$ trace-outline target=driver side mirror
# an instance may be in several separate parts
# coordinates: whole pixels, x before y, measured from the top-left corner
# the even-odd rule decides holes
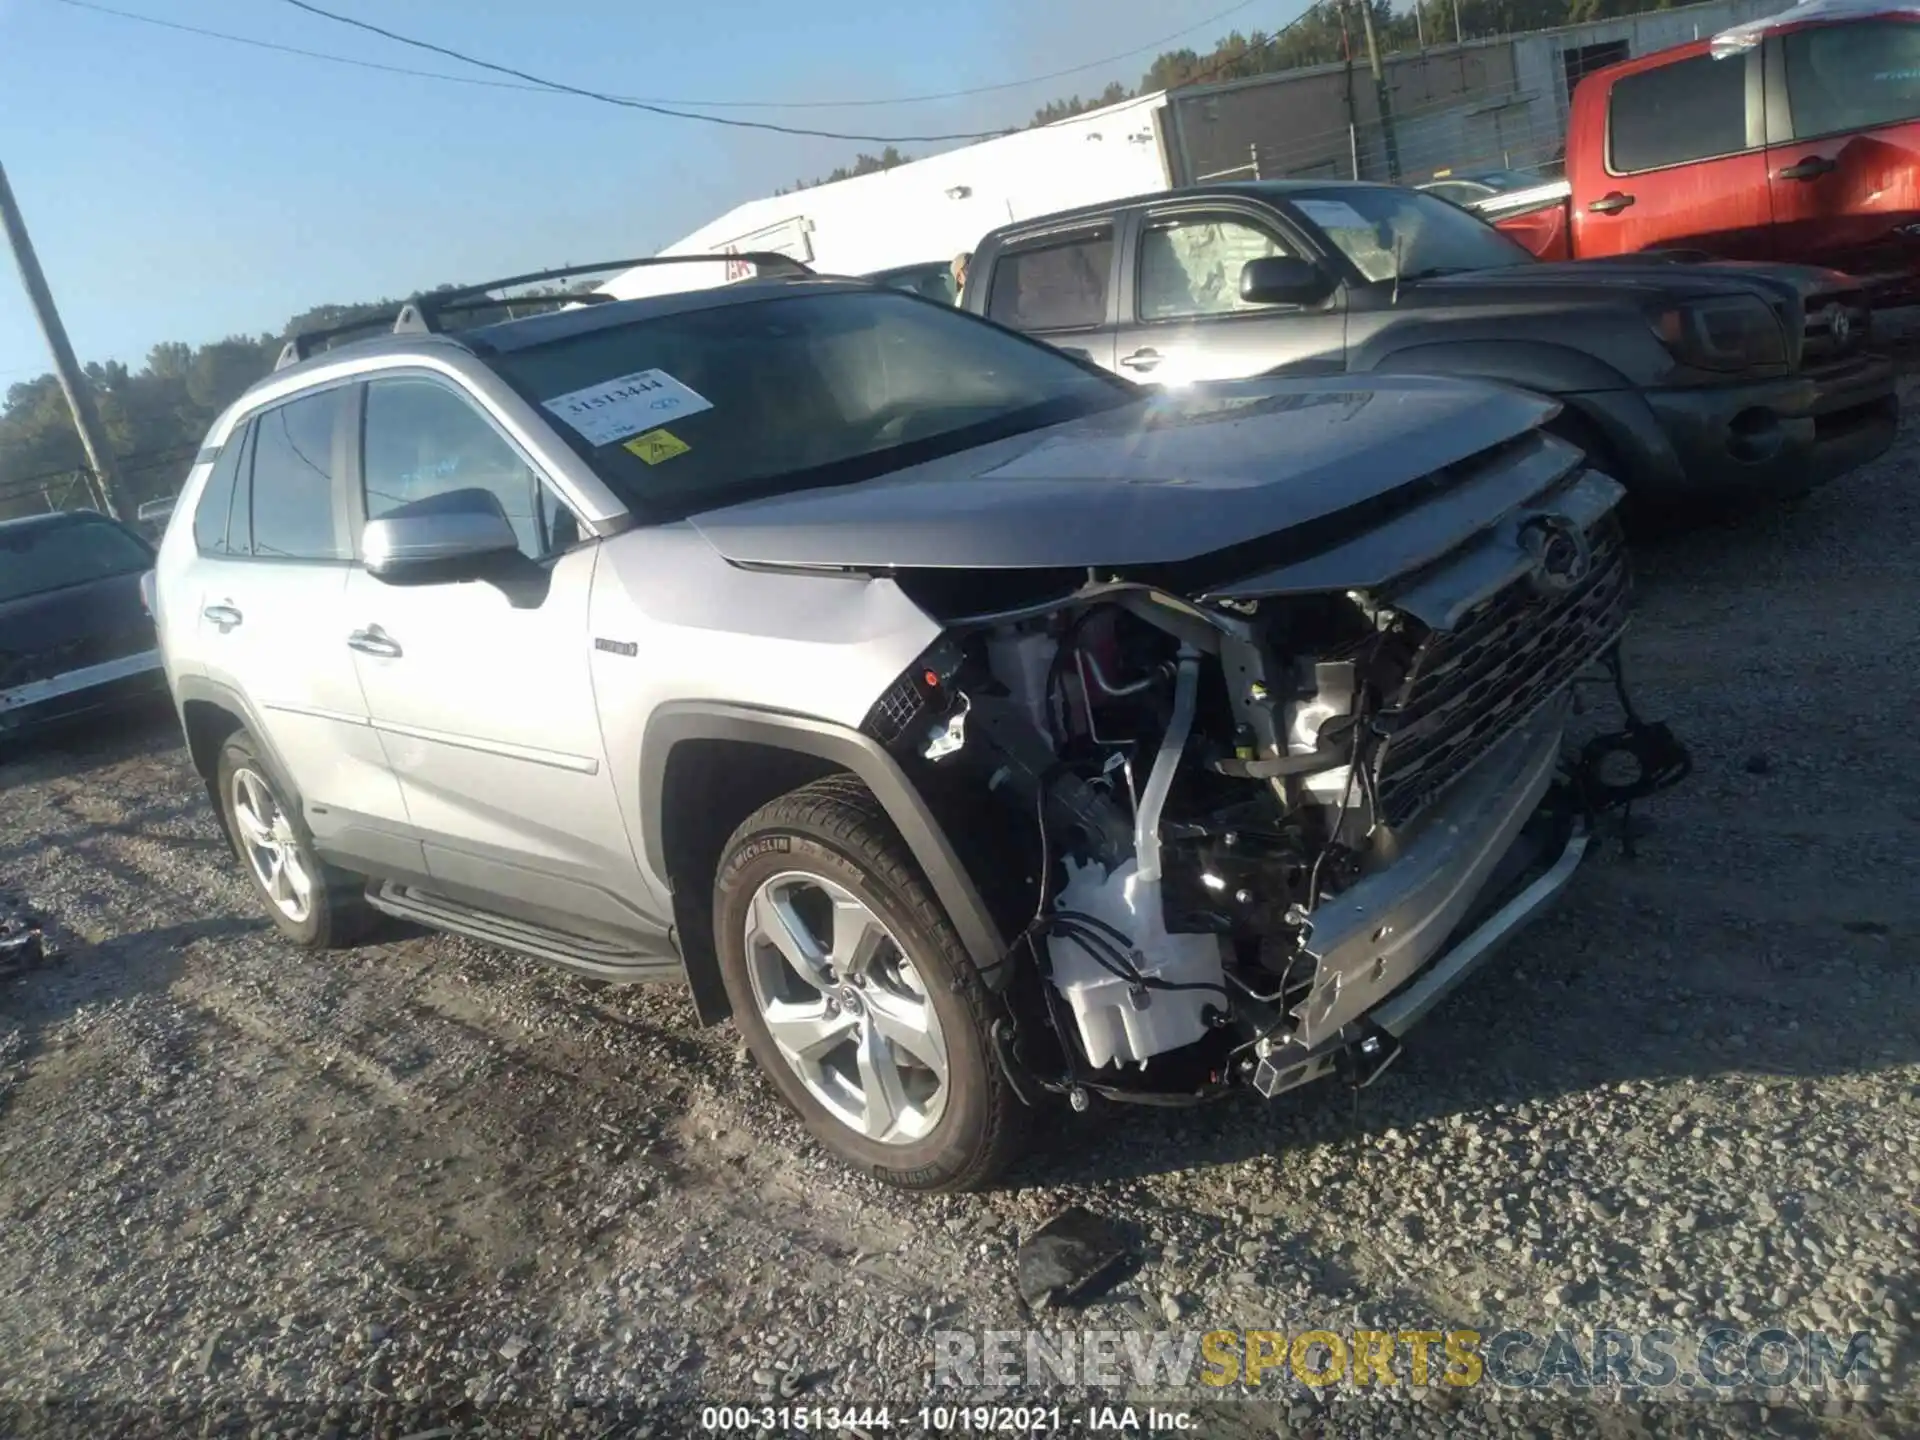
[[[505,556],[519,553],[519,541],[496,495],[482,488],[463,488],[406,503],[365,524],[362,541],[363,561],[368,572],[385,583],[396,585],[449,583],[483,577]]]
[[[1290,256],[1268,256],[1249,261],[1242,268],[1239,284],[1239,297],[1247,303],[1309,305],[1325,298],[1333,289],[1331,278],[1312,261]]]

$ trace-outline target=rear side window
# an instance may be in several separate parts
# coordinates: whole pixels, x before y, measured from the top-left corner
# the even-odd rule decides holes
[[[253,422],[251,478],[251,552],[258,558],[333,560],[348,558],[337,523],[334,490],[334,439],[343,389],[332,389],[303,397],[261,413]]]
[[[1783,39],[1785,73],[1794,132],[1797,139],[1871,129],[1920,117],[1920,24],[1876,21],[1836,25],[1820,25],[1787,33]]]
[[[1629,174],[1743,151],[1747,148],[1745,60],[1737,55],[1720,61],[1704,55],[1625,76],[1614,82],[1609,101],[1609,169],[1618,174]]]
[[[988,308],[989,318],[1022,332],[1091,328],[1105,322],[1114,239],[1110,230],[1004,252],[994,264]]]
[[[237,428],[226,442],[202,491],[194,512],[193,531],[197,548],[203,555],[229,554],[229,527],[237,478],[250,433],[248,426]],[[243,524],[241,550],[245,550]]]

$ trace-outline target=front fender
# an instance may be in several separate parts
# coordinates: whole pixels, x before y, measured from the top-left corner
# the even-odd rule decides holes
[[[1474,341],[1458,344],[1438,343],[1407,347],[1384,355],[1373,368],[1378,373],[1419,373],[1488,380],[1551,395],[1560,400],[1565,414],[1577,423],[1561,427],[1571,432],[1590,431],[1608,451],[1594,462],[1617,472],[1615,477],[1635,488],[1679,483],[1683,470],[1676,451],[1638,386],[1611,365],[1580,350],[1541,341]]]
[[[1474,340],[1456,343],[1438,342],[1408,346],[1383,353],[1367,369],[1379,373],[1416,373],[1495,381],[1558,396],[1573,392],[1630,389],[1633,383],[1613,366],[1581,350],[1544,341]]]
[[[971,957],[984,970],[1000,961],[1007,945],[983,897],[936,817],[893,758],[874,739],[848,727],[804,716],[721,702],[683,701],[664,704],[648,720],[641,750],[641,805],[645,851],[650,857],[666,855],[664,804],[669,763],[675,745],[694,740],[721,741],[791,751],[818,759],[855,775],[877,799],[917,862]]]

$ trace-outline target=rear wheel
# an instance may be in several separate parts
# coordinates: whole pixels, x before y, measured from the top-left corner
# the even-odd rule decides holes
[[[326,866],[315,853],[311,837],[294,806],[284,797],[248,734],[240,730],[227,739],[218,756],[217,791],[231,842],[268,915],[283,935],[304,947],[322,949],[349,943],[364,931],[369,915],[357,879]]]
[[[888,1183],[918,1190],[973,1190],[991,1181],[1018,1149],[1023,1112],[992,1052],[990,999],[979,973],[878,805],[855,782],[836,776],[799,789],[764,806],[740,827],[729,842],[716,880],[715,943],[734,1015],[756,1060],[819,1141],[846,1162]]]

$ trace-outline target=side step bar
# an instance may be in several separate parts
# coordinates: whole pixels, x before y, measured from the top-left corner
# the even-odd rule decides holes
[[[617,943],[565,933],[529,922],[473,908],[413,886],[384,882],[368,888],[367,903],[384,914],[507,949],[603,980],[626,982],[684,980],[684,970],[677,956],[622,946]]]

